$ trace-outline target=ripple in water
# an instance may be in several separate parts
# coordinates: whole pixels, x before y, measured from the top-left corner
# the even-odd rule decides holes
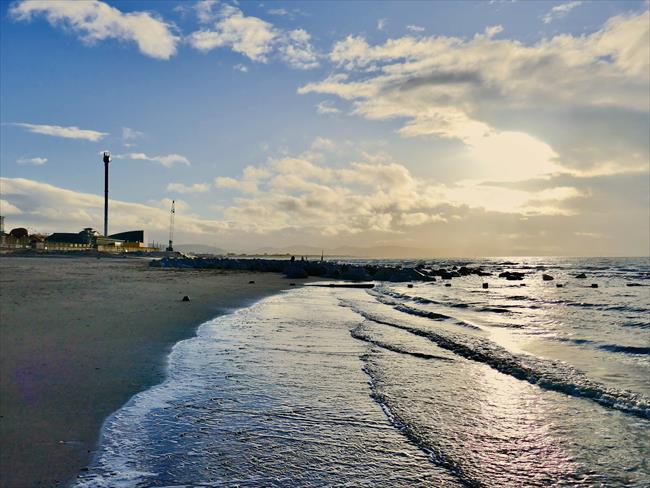
[[[77,480],[78,487],[223,486],[486,486],[650,486],[650,428],[647,388],[648,357],[647,312],[650,308],[646,287],[626,287],[631,277],[646,276],[647,265],[628,260],[620,267],[613,260],[549,262],[523,262],[504,266],[532,270],[524,288],[494,279],[487,290],[480,289],[481,277],[454,279],[451,289],[437,283],[414,286],[384,285],[373,291],[319,288],[295,289],[200,326],[197,337],[177,344],[169,357],[167,381],[136,396],[105,422],[99,451],[89,471]],[[593,291],[571,277],[585,265],[591,277],[607,280],[607,285]],[[567,285],[562,290],[533,280],[544,269],[552,269]],[[502,266],[485,260],[484,266]]]

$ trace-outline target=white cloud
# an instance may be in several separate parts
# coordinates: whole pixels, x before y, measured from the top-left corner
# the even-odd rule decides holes
[[[571,211],[562,206],[562,202],[584,195],[573,187],[553,186],[539,190],[525,190],[487,184],[480,180],[467,181],[449,186],[414,177],[406,167],[396,162],[354,162],[337,169],[315,163],[312,158],[301,156],[269,160],[264,166],[247,168],[241,178],[221,177],[214,182],[218,187],[236,190],[244,194],[223,211],[225,218],[248,231],[266,233],[292,228],[323,235],[354,234],[369,232],[402,233],[412,227],[444,222],[468,208],[523,216],[534,215],[572,215]]]
[[[48,160],[47,158],[43,157],[37,157],[29,158],[21,157],[23,158],[19,158],[16,162],[19,164],[29,164],[33,165],[38,166],[44,165]]]
[[[190,161],[184,156],[177,154],[150,156],[144,153],[129,153],[125,154],[118,154],[113,156],[114,159],[120,159],[143,160],[156,162],[166,167],[170,167],[176,164],[190,165]]]
[[[289,13],[286,9],[282,8],[276,8],[272,9],[269,9],[268,12],[271,15],[281,16],[285,16],[289,15]]]
[[[576,0],[575,1],[571,1],[552,7],[550,11],[542,17],[543,22],[547,24],[551,23],[554,19],[565,17],[570,11],[579,6],[584,2]]]
[[[252,61],[267,63],[271,55],[275,54],[291,67],[299,69],[309,69],[318,65],[317,55],[311,43],[310,35],[304,29],[285,30],[277,28],[270,23],[257,17],[245,15],[239,8],[229,5],[223,5],[212,27],[204,28],[189,35],[188,40],[191,46],[200,51],[207,52],[219,47],[226,47],[247,57]]]
[[[249,70],[248,66],[245,65],[240,63],[233,66],[233,69],[240,72],[245,73],[249,71]]]
[[[330,151],[336,148],[336,145],[334,141],[330,139],[318,136],[314,140],[311,145],[311,149],[318,150]]]
[[[215,180],[215,186],[219,188],[224,188],[236,190],[245,193],[253,194],[257,192],[257,182],[255,181],[243,179],[244,180],[238,180],[234,178],[228,177],[216,177]]]
[[[410,32],[419,33],[424,32],[426,29],[424,27],[416,25],[407,25],[406,27]]]
[[[126,127],[122,127],[122,138],[124,142],[131,142],[140,139],[145,136],[142,132]]]
[[[278,49],[281,57],[289,66],[299,69],[309,69],[317,67],[319,63],[314,49],[310,42],[311,38],[309,34],[304,29],[297,29],[286,32],[281,38]]]
[[[214,7],[218,5],[218,0],[199,0],[194,6],[198,21],[201,23],[209,23],[215,20],[217,16],[214,11]]]
[[[181,183],[169,183],[167,186],[167,190],[171,192],[182,193],[203,193],[209,191],[210,185],[206,183],[198,183],[190,185],[185,185]]]
[[[22,214],[22,211],[16,206],[4,199],[0,199],[0,211],[1,215],[5,216],[16,215]]]
[[[54,125],[31,124],[27,123],[12,123],[12,125],[24,128],[30,132],[38,134],[47,135],[56,137],[87,140],[95,142],[104,138],[108,133],[84,129],[74,126],[66,127]]]
[[[316,105],[316,109],[319,114],[337,114],[341,112],[340,109],[336,108],[331,101],[321,101]]]
[[[89,45],[108,39],[115,39],[126,42],[135,42],[142,54],[153,58],[167,60],[176,53],[176,47],[180,38],[174,34],[175,27],[150,12],[133,12],[125,13],[116,8],[98,0],[75,1],[57,0],[23,0],[12,4],[9,11],[11,18],[21,21],[30,21],[36,16],[44,16],[52,26],[61,26],[77,34],[83,42]]]
[[[195,48],[202,51],[208,51],[218,47],[229,47],[234,51],[242,54],[254,61],[267,62],[267,57],[272,48],[272,44],[277,35],[272,24],[253,16],[245,16],[242,11],[235,7],[228,5],[224,5],[219,14],[219,19],[215,25],[215,30],[203,30],[192,33],[189,38],[190,44]]]
[[[382,19],[378,19],[377,24],[377,29],[381,31],[382,29],[383,31],[389,21],[385,18],[380,18]]]
[[[556,123],[566,124],[566,131],[574,130],[566,114],[582,111],[612,111],[619,118],[650,111],[650,49],[648,11],[641,13],[613,17],[598,31],[582,36],[560,35],[528,46],[514,40],[493,38],[502,31],[502,26],[493,26],[469,39],[450,37],[402,37],[371,46],[363,37],[350,36],[336,43],[329,54],[329,59],[340,70],[329,74],[325,79],[302,86],[297,92],[333,95],[352,103],[353,113],[372,120],[403,120],[399,133],[406,137],[433,136],[461,141],[466,149],[458,154],[467,160],[484,161],[496,175],[500,173],[525,178],[557,171],[568,164],[577,172],[606,161],[598,160],[600,154],[607,159],[607,164],[625,171],[638,166],[648,151],[643,145],[617,144],[620,149],[617,160],[612,164],[611,152],[601,146],[612,143],[613,134],[607,139],[591,136],[587,142],[598,149],[582,147],[587,143],[577,137],[569,141],[559,133],[554,138],[561,143],[561,152],[540,137],[521,131],[499,130],[496,125],[501,119],[512,125],[510,118],[527,109],[531,115],[523,120],[530,123],[533,113],[556,114]],[[518,161],[513,161],[513,154],[519,154]]]
[[[492,26],[486,27],[485,32],[485,36],[489,38],[491,38],[500,33],[504,30],[502,25],[496,25]]]
[[[6,202],[0,202],[3,214],[8,209],[19,209],[21,224],[33,227],[40,232],[77,231],[85,227],[98,227],[103,220],[103,196],[73,191],[44,183],[22,178],[0,178]],[[142,228],[148,232],[157,231],[163,235],[167,232],[169,224],[169,205],[164,202],[154,206],[111,199],[110,203],[111,231],[117,231]],[[175,228],[178,234],[209,235],[222,234],[232,228],[228,222],[204,219],[185,213],[176,219]],[[183,207],[182,202],[177,201],[178,208]]]

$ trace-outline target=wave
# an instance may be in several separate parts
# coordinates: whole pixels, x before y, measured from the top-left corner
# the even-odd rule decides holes
[[[650,347],[626,346],[622,345],[610,344],[596,346],[600,349],[612,352],[618,352],[630,354],[641,355],[650,355]]]
[[[423,330],[413,326],[406,325],[362,309],[350,302],[345,304],[367,320],[397,328],[428,339],[440,347],[467,359],[483,363],[502,373],[538,386],[545,389],[562,393],[572,396],[589,399],[607,407],[640,417],[650,419],[650,400],[643,395],[613,388],[595,382],[565,363],[559,361],[539,359],[531,356],[514,354],[486,339],[446,332]]]
[[[650,322],[644,322],[628,321],[620,324],[623,327],[628,327],[646,329],[650,329]]]
[[[650,355],[650,347],[644,346],[633,346],[613,344],[603,344],[587,339],[561,338],[556,339],[562,342],[568,342],[577,345],[588,345],[605,351],[617,353],[624,353],[638,355]]]
[[[463,486],[470,488],[482,488],[484,484],[473,479],[465,471],[462,465],[457,462],[442,449],[438,449],[433,446],[429,446],[416,429],[411,424],[407,419],[403,418],[389,407],[389,401],[379,389],[375,376],[367,363],[363,368],[364,372],[368,375],[369,379],[368,383],[371,391],[371,396],[378,404],[392,425],[398,430],[409,440],[429,456],[434,463],[446,469],[457,478],[462,481]],[[365,360],[368,358],[361,358]]]
[[[363,325],[361,325],[351,330],[352,337],[374,345],[381,348],[397,353],[412,356],[417,358],[430,360],[432,359],[446,361],[453,361],[453,359],[447,357],[414,351],[410,351],[395,345],[382,341],[373,338],[363,330]]]
[[[455,317],[437,312],[419,309],[400,302],[399,299],[408,300],[410,299],[418,303],[441,303],[421,297],[412,297],[396,292],[380,290],[382,291],[370,291],[369,293],[382,303],[391,306],[397,310],[404,313],[434,320],[453,320],[456,325],[476,330],[482,330],[477,326],[455,318]],[[493,307],[480,307],[475,310],[482,312],[503,313],[518,313],[505,308]],[[491,326],[507,328],[524,328],[525,326],[520,324],[494,323]],[[468,306],[467,304],[456,304],[455,306],[463,305]],[[397,298],[397,300],[392,299]]]

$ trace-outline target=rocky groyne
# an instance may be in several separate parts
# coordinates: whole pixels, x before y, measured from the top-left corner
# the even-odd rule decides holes
[[[420,281],[433,281],[471,275],[487,276],[492,274],[484,271],[479,267],[475,268],[462,266],[449,270],[442,268],[436,269],[423,265],[418,265],[410,267],[368,264],[356,264],[322,261],[263,259],[254,258],[248,259],[227,258],[183,257],[167,257],[151,261],[150,265],[156,267],[170,268],[215,269],[282,273],[288,278],[295,279],[315,277],[356,281],[384,281],[397,282]]]

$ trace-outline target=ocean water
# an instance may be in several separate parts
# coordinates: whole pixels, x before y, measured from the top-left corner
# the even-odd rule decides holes
[[[373,290],[306,287],[293,289],[201,325],[194,338],[177,343],[168,359],[167,381],[139,394],[105,421],[98,452],[89,470],[79,477],[76,487],[265,486],[475,486],[479,487],[566,486],[650,486],[650,261],[646,259],[535,259],[430,262],[431,266],[480,265],[495,276],[454,278],[450,283],[378,283]],[[496,278],[503,269],[528,273],[522,282]],[[555,281],[542,281],[542,272],[555,276]],[[588,279],[574,278],[583,271]]]

